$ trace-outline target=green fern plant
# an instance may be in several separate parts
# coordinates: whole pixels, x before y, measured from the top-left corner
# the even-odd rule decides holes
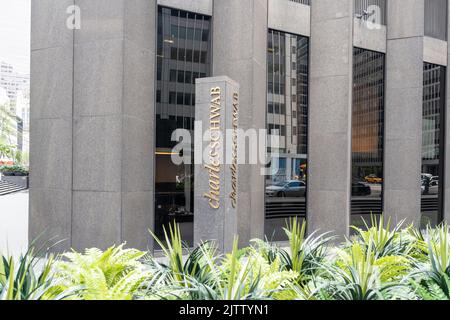
[[[449,300],[448,295],[444,291],[438,284],[431,280],[424,279],[420,281],[412,280],[410,283],[415,293],[420,300],[432,300],[430,301],[439,300]],[[448,287],[450,285],[450,281],[448,277],[444,276],[446,282]]]
[[[149,274],[140,260],[146,253],[133,249],[124,249],[124,244],[117,247],[113,246],[104,252],[95,248],[86,250],[84,254],[73,251],[69,253],[65,253],[62,257],[68,260],[57,264],[58,276],[61,280],[60,286],[61,290],[69,290],[73,288],[82,288],[75,298],[87,300],[132,300],[140,287]]]

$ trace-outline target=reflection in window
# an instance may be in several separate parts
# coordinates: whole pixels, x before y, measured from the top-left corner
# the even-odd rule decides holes
[[[279,148],[273,149],[269,148],[268,153],[277,164],[278,171],[266,177],[266,203],[265,207],[266,215],[265,233],[268,238],[275,241],[286,240],[283,230],[287,219],[297,216],[302,218],[306,218],[307,143],[308,109],[308,60],[309,42],[308,38],[281,32],[270,30],[268,37],[268,95],[267,118],[267,129],[269,133],[280,137],[280,143]]]
[[[447,39],[447,0],[425,0],[425,35],[430,37],[435,38],[446,41]]]
[[[352,180],[351,221],[352,225],[362,226],[364,220],[370,223],[370,215],[382,214],[383,176],[383,160],[384,112],[384,77],[385,59],[384,54],[354,47],[353,62],[353,95],[352,118]]]
[[[441,158],[443,143],[443,116],[445,84],[445,67],[428,63],[424,63],[424,78],[422,132],[422,161],[421,190],[422,228],[429,224],[435,226],[441,222],[442,196],[440,185],[440,177],[442,177],[442,156]]]
[[[180,223],[184,240],[191,244],[193,240],[193,166],[185,164],[178,166],[171,162],[171,151],[175,144],[171,139],[172,132],[179,128],[190,130],[194,130],[195,104],[195,79],[210,76],[210,17],[198,14],[162,7],[158,7],[157,73],[158,77],[157,86],[156,122],[156,161],[155,202],[155,228],[157,236],[162,236],[162,227],[175,220]]]

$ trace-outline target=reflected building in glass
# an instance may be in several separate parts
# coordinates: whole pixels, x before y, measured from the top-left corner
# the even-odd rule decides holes
[[[385,54],[360,48],[353,48],[353,94],[352,117],[352,196],[351,204],[352,224],[358,224],[362,223],[361,217],[370,220],[370,215],[381,214],[382,210],[383,179],[384,133],[384,88]]]
[[[439,65],[424,62],[423,97],[422,139],[422,164],[421,185],[421,194],[422,226],[425,227],[429,224],[433,226],[437,225],[441,220],[442,212],[442,193],[440,181],[443,174],[443,167],[442,158],[443,150],[444,117],[445,100],[446,68]]]
[[[195,79],[210,76],[211,62],[210,17],[203,15],[159,6],[158,11],[157,63],[156,121],[155,216],[155,231],[158,236],[163,236],[163,227],[174,221],[180,223],[184,238],[188,243],[192,243],[193,233],[194,204],[193,199],[193,165],[188,164],[176,165],[171,161],[172,149],[177,142],[171,141],[172,132],[177,129],[189,130],[193,135],[195,116]]]
[[[268,37],[268,60],[267,123],[268,134],[279,136],[279,148],[268,148],[268,157],[279,163],[274,167],[278,169],[266,178],[266,218],[265,231],[267,238],[280,239],[284,237],[282,229],[286,224],[286,219],[296,216],[306,218],[307,163],[308,103],[308,76],[309,38],[273,30],[269,30]]]

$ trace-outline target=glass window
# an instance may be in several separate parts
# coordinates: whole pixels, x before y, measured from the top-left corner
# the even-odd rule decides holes
[[[202,41],[206,41],[205,42],[209,41],[209,30],[205,29],[202,32]]]
[[[193,61],[196,63],[200,62],[200,52],[196,50],[194,52]]]
[[[189,49],[189,50],[186,51],[186,61],[189,62],[193,62],[192,52],[193,51]]]
[[[280,113],[280,105],[278,104],[276,104],[274,110],[276,111],[273,113],[278,114]]]
[[[169,104],[176,104],[176,92],[170,92],[169,95]]]
[[[445,86],[446,68],[441,66],[428,63],[424,63],[423,111],[422,126],[422,163],[421,186],[421,197],[422,227],[426,227],[428,224],[435,226],[442,221],[442,191],[440,181],[442,174],[443,167],[441,154],[443,154],[442,149],[444,145],[443,128],[444,120],[442,111],[445,105]]]
[[[159,90],[157,90],[156,95],[156,101],[157,103],[161,103],[161,91]]]
[[[184,98],[183,100],[184,95],[183,92],[177,92],[177,105],[183,105],[184,103]]]
[[[191,94],[189,93],[185,93],[184,98],[184,105],[188,106],[191,105]]]
[[[210,17],[194,13],[190,13],[175,9],[160,7],[158,9],[158,53],[160,57],[157,62],[158,74],[157,89],[158,95],[156,113],[156,153],[155,204],[155,232],[159,237],[163,237],[163,227],[176,220],[180,225],[183,237],[188,244],[192,244],[193,238],[193,217],[194,213],[193,200],[193,165],[184,165],[177,166],[171,162],[171,153],[175,143],[171,141],[172,132],[179,128],[193,130],[195,97],[195,78],[199,75],[209,76],[211,67],[209,62],[211,49],[210,38]],[[181,38],[189,41],[180,41]]]
[[[446,41],[447,39],[447,0],[425,0],[425,35],[431,37]]]
[[[352,178],[351,219],[352,225],[364,226],[363,219],[370,224],[370,215],[382,214],[383,176],[384,132],[384,79],[385,57],[383,53],[376,52],[358,48],[354,48],[353,59],[353,94],[352,117]]]
[[[190,71],[186,71],[185,73],[185,77],[184,82],[185,83],[187,84],[192,83],[191,73]]]
[[[177,70],[170,70],[170,76],[169,81],[171,82],[175,82],[177,78]],[[163,79],[159,79],[157,80],[161,80]]]
[[[177,48],[171,48],[170,51],[170,58],[173,60],[177,60],[178,54]]]
[[[268,91],[267,128],[269,133],[279,136],[280,148],[268,148],[268,155],[273,163],[278,163],[278,168],[266,176],[266,192],[265,212],[266,216],[265,233],[268,239],[275,241],[283,241],[287,240],[283,230],[288,219],[293,217],[306,218],[307,142],[308,108],[308,85],[309,39],[301,36],[270,30],[268,36],[267,65],[268,73]]]
[[[180,83],[184,83],[184,70],[179,70],[178,73],[178,82]]]

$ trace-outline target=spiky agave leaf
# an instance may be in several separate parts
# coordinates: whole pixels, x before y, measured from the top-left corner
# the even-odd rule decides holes
[[[69,292],[62,293],[54,282],[53,266],[55,261],[52,255],[41,259],[42,265],[37,272],[36,264],[39,262],[39,257],[44,255],[41,250],[36,250],[32,244],[25,254],[21,255],[17,261],[12,257],[1,256],[0,261],[0,300],[33,300],[64,299],[73,293]]]
[[[405,224],[403,220],[391,229],[391,222],[390,217],[386,223],[382,214],[378,220],[376,216],[372,215],[371,218],[371,226],[363,219],[365,230],[354,226],[350,227],[356,232],[356,236],[353,240],[362,244],[367,251],[371,246],[371,250],[379,257],[390,256],[396,256],[400,255],[407,256],[409,255],[414,245],[414,241],[405,233],[401,232],[402,226]],[[353,241],[350,241],[350,246],[351,244]]]
[[[427,245],[427,261],[419,261],[415,263],[415,269],[412,273],[412,277],[414,278],[413,287],[419,293],[419,297],[426,297],[425,292],[428,292],[429,296],[433,296],[436,295],[436,288],[439,287],[439,292],[444,294],[450,300],[450,242],[449,229],[448,225],[445,224],[433,230],[429,227],[427,231],[428,235],[424,239]]]
[[[306,238],[306,222],[300,223],[296,217],[290,220],[285,231],[289,239],[290,246],[290,250],[289,254],[285,253],[283,249],[278,252],[283,265],[286,265],[288,270],[296,271],[299,275],[298,282],[305,283],[311,279],[317,272],[317,267],[326,257],[328,250],[328,245],[336,238],[327,233],[319,235],[315,231]]]
[[[211,275],[207,283],[198,281],[198,279],[188,276],[185,279],[185,287],[178,286],[179,296],[183,296],[188,299],[207,300],[242,300],[269,299],[274,291],[267,287],[271,287],[270,278],[264,278],[261,266],[250,253],[250,250],[239,250],[237,244],[237,239],[235,239],[232,252],[224,256],[212,256],[208,254],[204,254],[205,260]],[[266,261],[261,256],[261,261]],[[277,286],[281,283],[276,283]]]
[[[174,223],[169,226],[169,233],[164,227],[165,242],[161,241],[151,230],[150,232],[162,249],[165,259],[167,263],[158,262],[155,258],[149,256],[146,262],[151,274],[153,275],[151,280],[146,282],[146,289],[149,294],[154,295],[157,291],[162,292],[167,292],[166,288],[171,288],[168,296],[172,297],[174,292],[178,292],[177,288],[182,288],[184,294],[186,289],[190,289],[193,284],[202,284],[208,287],[214,287],[214,281],[213,277],[216,270],[210,266],[209,260],[216,261],[218,258],[216,245],[212,242],[204,242],[200,244],[192,250],[182,242],[181,232],[178,224]],[[193,292],[196,290],[189,290],[192,299],[196,299]],[[161,284],[166,287],[161,289]]]
[[[338,256],[335,262],[322,263],[322,269],[325,272],[322,274],[323,280],[319,290],[326,296],[338,300],[373,300],[396,299],[404,299],[406,295],[405,285],[398,281],[400,278],[399,273],[403,272],[403,257],[377,258],[370,246],[367,252],[364,246],[359,243],[353,243],[349,250],[346,248],[338,250]]]

